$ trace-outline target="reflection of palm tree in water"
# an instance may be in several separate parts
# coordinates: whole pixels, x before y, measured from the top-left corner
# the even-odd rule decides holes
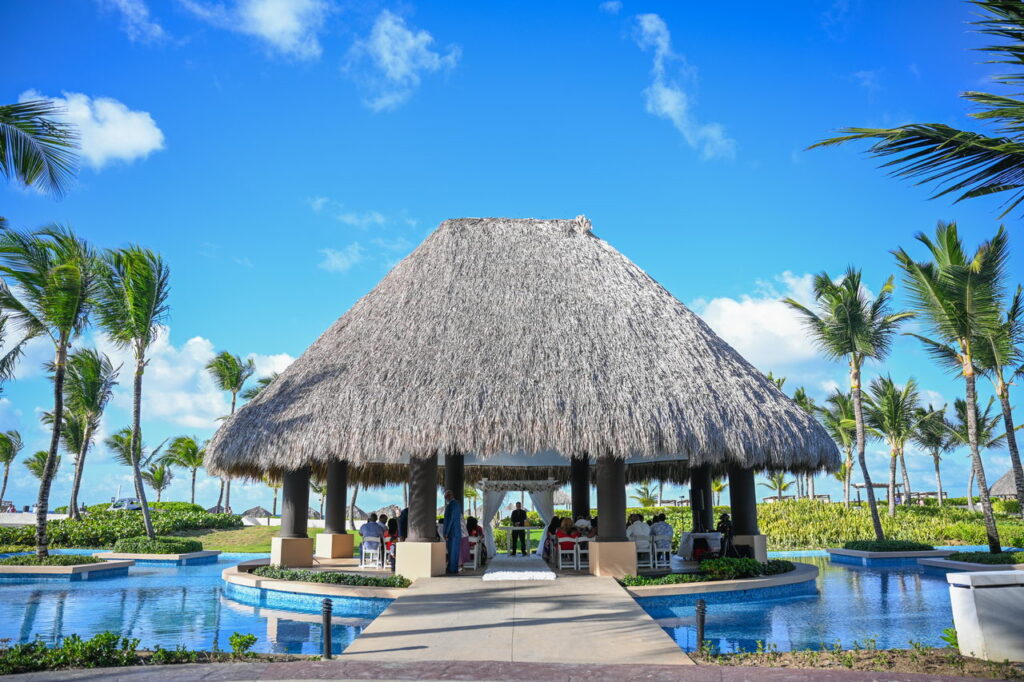
[[[37,616],[42,594],[41,590],[33,590],[28,597],[27,603],[19,634],[19,642],[29,642],[35,622]]]
[[[63,623],[65,606],[68,595],[68,591],[60,591],[57,596],[56,610],[51,637],[51,642],[55,643],[62,638]]]

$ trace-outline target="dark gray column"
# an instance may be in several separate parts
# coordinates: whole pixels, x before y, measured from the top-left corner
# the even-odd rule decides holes
[[[608,457],[601,457],[596,460],[596,471],[598,518],[598,541],[614,542],[627,540],[625,512],[626,508],[625,464],[623,459]]]
[[[281,524],[279,536],[283,538],[306,538],[309,504],[310,469],[306,467],[298,470],[282,473],[282,507]]]
[[[333,461],[328,465],[326,481],[325,516],[325,533],[346,534],[345,522],[347,502],[348,466],[347,461]]]
[[[714,520],[713,499],[711,487],[711,475],[709,466],[690,467],[690,500],[694,531],[714,531],[715,524]]]
[[[451,490],[460,503],[464,504],[465,475],[464,462],[464,456],[460,454],[450,454],[445,456],[445,490]]]
[[[438,540],[436,515],[438,472],[438,462],[437,453],[424,458],[411,457],[409,464],[409,534],[407,540],[411,542],[432,542]]]
[[[570,459],[570,478],[572,515],[574,520],[583,517],[589,517],[591,512],[590,491],[590,464],[589,457],[584,456],[579,458],[574,457]]]
[[[734,535],[759,535],[757,515],[755,479],[753,470],[741,468],[737,466],[729,466],[728,471],[730,503]]]

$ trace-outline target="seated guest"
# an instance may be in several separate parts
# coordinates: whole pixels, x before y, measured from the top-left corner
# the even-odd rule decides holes
[[[481,565],[485,564],[487,560],[487,554],[484,543],[484,530],[475,517],[470,516],[466,518],[465,526],[467,538],[472,537],[479,538],[475,548],[479,557],[479,561]]]
[[[391,518],[386,520],[384,535],[386,555],[392,571],[395,569],[395,560],[396,550],[395,545],[399,538],[399,526],[397,518]]]
[[[572,549],[575,543],[571,542],[564,542],[560,540],[563,538],[577,538],[579,533],[573,524],[571,519],[567,517],[561,520],[560,526],[556,532],[556,536],[559,540],[558,544],[560,549]]]
[[[578,530],[582,533],[589,531],[591,527],[591,523],[590,519],[582,516],[575,521],[575,525]]]
[[[382,529],[386,529],[388,524],[388,518],[386,514],[380,514],[378,518],[378,523],[381,525]]]
[[[543,558],[546,560],[550,560],[554,547],[554,537],[561,524],[561,518],[557,516],[554,516],[546,529],[543,548]]]
[[[362,537],[383,537],[384,529],[378,522],[378,517],[375,513],[371,513],[368,518],[367,522],[360,527],[359,532]]]
[[[658,549],[671,549],[672,540],[674,533],[672,526],[666,522],[666,514],[661,514],[654,517],[653,521],[650,527],[652,537],[655,538],[655,542]]]
[[[651,529],[640,514],[635,514],[630,517],[631,521],[630,524],[626,529],[626,535],[628,539],[635,542],[638,540],[645,541],[649,540],[651,533]]]

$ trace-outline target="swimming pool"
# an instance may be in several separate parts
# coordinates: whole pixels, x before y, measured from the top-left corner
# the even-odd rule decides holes
[[[272,605],[243,590],[230,594],[220,574],[227,567],[262,555],[224,553],[213,563],[188,566],[135,565],[127,576],[78,582],[30,581],[19,583],[0,583],[0,637],[23,643],[38,637],[50,644],[73,632],[85,637],[107,630],[140,640],[142,648],[182,646],[196,650],[229,649],[228,639],[233,632],[257,635],[258,641],[252,650],[265,653],[321,654],[322,633],[317,599]],[[344,650],[372,618],[387,606],[388,600],[334,599],[333,604],[332,648],[335,654]],[[74,550],[59,550],[58,553],[80,553]]]
[[[696,649],[694,606],[696,599],[703,596],[707,599],[706,638],[720,652],[755,651],[761,646],[773,646],[780,650],[831,648],[838,641],[846,648],[871,644],[879,648],[911,648],[911,640],[929,646],[943,646],[942,630],[952,626],[952,614],[945,571],[915,566],[868,567],[831,563],[825,552],[778,552],[769,555],[815,565],[820,569],[815,589],[808,584],[771,588],[764,599],[733,601],[728,594],[639,598],[638,603],[659,622],[682,649],[689,651]]]

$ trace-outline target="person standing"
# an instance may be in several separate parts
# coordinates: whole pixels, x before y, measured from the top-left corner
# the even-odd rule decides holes
[[[527,555],[526,531],[525,530],[512,530],[511,547],[510,555],[515,557],[517,544],[521,546],[523,556]],[[522,502],[517,502],[510,518],[513,527],[518,528],[525,528],[527,519],[527,513],[522,507]]]
[[[445,508],[443,520],[443,531],[445,539],[448,558],[446,574],[451,575],[458,574],[460,565],[461,553],[462,524],[461,520],[462,514],[462,504],[451,490],[446,490],[444,495],[445,503]]]

